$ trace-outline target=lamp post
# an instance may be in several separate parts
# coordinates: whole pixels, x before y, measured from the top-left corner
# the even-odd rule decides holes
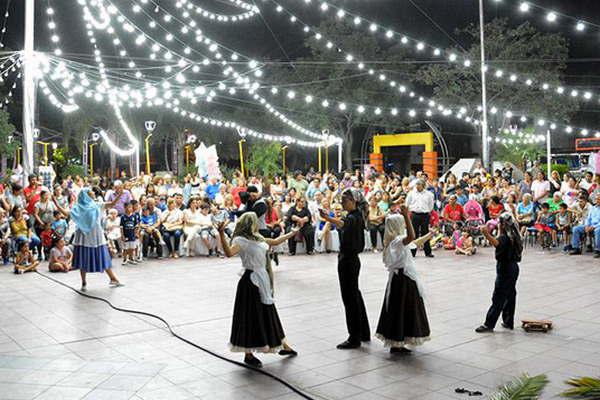
[[[318,167],[319,173],[322,173],[322,147],[320,144],[318,147]]]
[[[44,150],[44,165],[47,166],[48,166],[48,160],[49,162],[48,153],[48,146],[52,144],[53,143],[48,142],[38,141],[35,143],[42,145]]]
[[[93,158],[94,154],[93,151],[94,145],[95,147],[97,143],[90,143],[89,146],[89,175],[92,176],[93,174],[93,162],[94,164]]]
[[[285,178],[286,174],[286,157],[288,146],[289,145],[284,145],[282,148],[282,163],[283,175]]]
[[[34,171],[34,146],[35,114],[36,98],[35,65],[37,62],[34,47],[35,2],[35,0],[25,0],[25,7],[23,65],[23,110],[22,114],[23,126],[23,139],[22,143],[23,153],[23,174],[24,182]]]
[[[190,150],[197,140],[197,139],[196,135],[192,134],[188,136],[186,144],[184,147],[185,153],[186,170],[190,169],[189,168],[190,158]]]
[[[247,142],[246,141],[245,139],[240,139],[238,142],[239,147],[240,163],[241,172],[244,177],[246,176],[245,173],[244,159],[243,152],[243,143]]]
[[[155,121],[145,121],[145,128],[147,132],[147,136],[145,138],[145,142],[146,164],[146,174],[150,175],[151,174],[150,163],[150,150],[149,141],[152,136],[157,124],[156,123]]]
[[[84,142],[82,160],[82,165],[85,167],[89,164],[89,171],[90,175],[93,174],[93,147],[100,138],[100,133],[94,132],[85,137]],[[83,168],[86,175],[88,172],[88,168]]]

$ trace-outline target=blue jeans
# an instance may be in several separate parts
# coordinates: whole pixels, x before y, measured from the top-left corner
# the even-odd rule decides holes
[[[37,248],[41,247],[41,241],[37,235],[33,234],[32,234],[31,238],[26,237],[28,236],[21,235],[17,236],[16,239],[19,247],[23,242],[29,242],[29,246],[31,250],[33,248]]]
[[[171,231],[164,229],[162,232],[163,238],[166,244],[169,253],[179,253],[180,242],[183,232],[180,228],[173,231]],[[172,246],[170,238],[173,237],[174,242]]]
[[[585,225],[578,225],[573,230],[572,245],[573,249],[578,250],[582,250],[582,248],[585,243],[586,232],[585,231]],[[594,234],[594,251],[600,251],[600,226],[595,228],[593,232]]]

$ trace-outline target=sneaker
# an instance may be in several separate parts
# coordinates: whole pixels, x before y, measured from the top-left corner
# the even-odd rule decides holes
[[[137,265],[139,262],[135,259],[133,259],[128,262],[133,265]]]
[[[263,366],[262,362],[257,358],[252,355],[253,356],[246,356],[244,359],[244,363],[252,367],[257,368],[262,368]]]
[[[128,264],[128,260],[127,259],[123,259],[122,264],[124,266]]]
[[[598,259],[596,258],[600,258],[600,251],[595,251],[594,256],[593,254],[593,258]]]
[[[23,271],[22,270],[15,267],[13,272],[18,275],[23,274]]]
[[[116,288],[125,286],[125,285],[118,281],[111,281],[109,284],[110,287],[112,288]]]
[[[86,292],[87,290],[87,284],[83,283],[85,284],[82,284],[80,291],[82,292]]]
[[[570,250],[568,254],[571,255],[581,255],[582,253],[581,249],[577,249],[573,248],[575,249]]]

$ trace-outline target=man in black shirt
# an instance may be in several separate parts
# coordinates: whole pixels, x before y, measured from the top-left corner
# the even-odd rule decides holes
[[[361,341],[370,341],[370,328],[363,299],[359,287],[360,260],[359,255],[364,249],[365,214],[367,205],[359,191],[348,189],[342,193],[342,205],[348,213],[344,219],[332,218],[323,210],[319,210],[321,218],[335,225],[339,229],[340,239],[340,249],[338,257],[338,273],[342,298],[344,304],[347,327],[349,335],[348,339],[336,347],[340,349],[353,349],[361,346]]]

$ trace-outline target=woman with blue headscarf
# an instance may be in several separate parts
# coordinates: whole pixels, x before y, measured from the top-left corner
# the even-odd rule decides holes
[[[79,193],[76,202],[70,211],[66,210],[55,203],[59,211],[74,222],[77,228],[72,241],[74,246],[72,268],[80,270],[82,282],[81,291],[87,291],[86,273],[99,273],[106,272],[110,279],[110,287],[117,287],[123,286],[119,281],[112,270],[112,260],[108,248],[101,224],[102,214],[102,206],[95,201],[96,195],[94,191],[89,188],[84,188]]]

